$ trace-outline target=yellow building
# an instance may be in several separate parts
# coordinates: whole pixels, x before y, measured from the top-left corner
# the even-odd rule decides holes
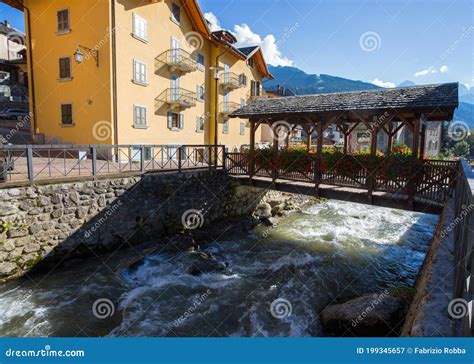
[[[31,109],[33,113],[32,129],[57,143],[98,144],[166,144],[170,145],[199,144],[225,144],[230,151],[249,143],[249,124],[242,120],[228,119],[228,114],[243,104],[262,95],[262,78],[271,78],[259,46],[237,49],[232,35],[227,31],[211,32],[196,0],[2,0],[24,11],[29,55]]]

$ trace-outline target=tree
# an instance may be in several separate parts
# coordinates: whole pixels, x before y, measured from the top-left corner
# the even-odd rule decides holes
[[[457,143],[456,143],[452,149],[454,156],[459,157],[468,157],[470,154],[470,146],[467,140],[463,140]]]

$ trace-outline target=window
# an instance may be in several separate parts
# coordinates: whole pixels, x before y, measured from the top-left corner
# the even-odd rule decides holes
[[[134,105],[134,127],[139,128],[146,128],[147,126],[147,111],[146,107],[138,106]]]
[[[240,135],[245,135],[245,124],[246,123],[242,122],[240,124]]]
[[[205,101],[205,90],[203,85],[197,85],[197,97],[198,101]]]
[[[168,112],[168,128],[172,130],[180,130],[184,128],[184,115],[179,113],[172,112]]]
[[[247,86],[248,82],[248,78],[247,77],[245,74],[241,74],[239,77],[241,85],[243,86]]]
[[[146,41],[147,39],[147,23],[145,19],[140,16],[136,14],[133,14],[133,36],[141,40]]]
[[[204,55],[201,54],[197,54],[196,60],[198,65],[198,69],[202,71],[206,70],[205,69],[205,60]]]
[[[177,23],[179,24],[180,22],[180,7],[174,3],[172,3],[171,10],[171,19]]]
[[[240,102],[240,106],[242,107],[246,106],[246,99],[245,98],[241,98]]]
[[[68,125],[72,126],[73,125],[73,121],[72,104],[62,104],[61,107],[61,124],[64,125]]]
[[[142,151],[141,147],[132,147],[131,157],[132,161],[139,162],[141,159],[141,155]],[[153,159],[153,148],[151,147],[144,147],[143,149],[144,153],[143,156],[145,161],[149,161]]]
[[[257,82],[252,80],[251,83],[251,96],[260,96],[260,82]]]
[[[250,67],[254,67],[254,62],[253,58],[251,58],[248,60],[248,64]]]
[[[70,79],[71,77],[71,61],[69,57],[59,58],[59,78],[62,79]]]
[[[196,132],[200,133],[204,132],[204,117],[200,116],[199,115],[196,119]]]
[[[228,134],[229,132],[229,119],[225,119],[223,125],[223,131],[221,131],[225,134]]]
[[[147,68],[146,64],[136,60],[134,60],[134,82],[141,84],[146,85],[147,81]]]
[[[58,33],[65,33],[70,31],[70,30],[69,9],[65,9],[61,10],[57,10],[57,29]]]

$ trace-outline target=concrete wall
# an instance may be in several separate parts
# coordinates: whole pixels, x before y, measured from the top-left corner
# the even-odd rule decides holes
[[[227,216],[245,215],[253,211],[266,191],[240,185],[222,171],[210,172],[206,171],[164,175],[150,175],[143,177],[117,178],[94,181],[5,189],[0,190],[0,268],[0,280],[24,274],[33,267],[49,267],[67,258],[80,257],[111,251],[120,247],[149,242],[165,242],[169,239],[159,239],[164,236],[172,236],[183,229],[182,220],[183,213],[191,209],[202,211],[204,225]]]

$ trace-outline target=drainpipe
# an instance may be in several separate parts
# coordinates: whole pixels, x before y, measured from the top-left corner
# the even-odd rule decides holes
[[[25,5],[23,1],[16,1],[24,10],[26,18],[26,25],[27,51],[27,62],[29,90],[29,95],[31,108],[30,127],[31,139],[34,143],[34,137],[36,126],[36,109],[35,86],[34,81],[35,81],[33,65],[32,40],[32,32],[31,27],[30,12],[29,8]]]
[[[111,0],[111,37],[112,75],[112,103],[113,113],[114,135],[114,144],[118,145],[118,121],[117,98],[117,73],[116,50],[116,25],[115,0]]]

